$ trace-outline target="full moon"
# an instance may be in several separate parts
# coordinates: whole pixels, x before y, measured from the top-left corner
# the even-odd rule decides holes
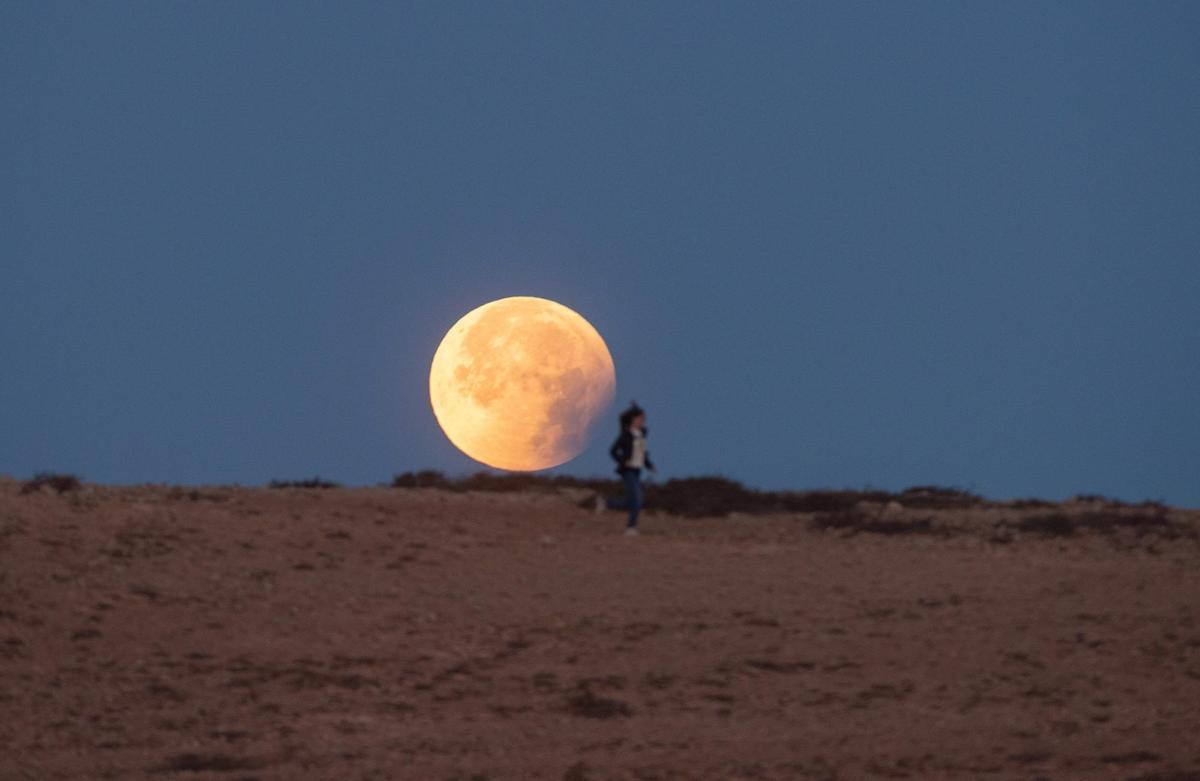
[[[565,306],[543,298],[521,296],[499,299],[474,309],[459,320],[444,336],[433,358],[429,378],[430,398],[436,419],[450,441],[471,458],[497,469],[531,471],[553,467],[571,460],[584,449],[591,424],[611,403],[616,386],[613,360],[599,332],[580,315]]]

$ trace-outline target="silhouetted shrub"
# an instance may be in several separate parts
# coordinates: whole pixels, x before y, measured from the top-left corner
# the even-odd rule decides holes
[[[276,489],[300,488],[313,489],[332,489],[341,487],[339,483],[324,480],[318,477],[314,477],[309,479],[297,480],[272,480],[269,484],[269,488]]]
[[[82,483],[76,475],[42,472],[35,474],[30,480],[23,483],[21,489],[20,494],[28,494],[36,492],[45,487],[49,487],[59,494],[80,490]]]
[[[661,484],[650,484],[645,487],[646,507],[685,517],[715,517],[737,512],[749,514],[760,514],[786,512],[805,513],[849,510],[862,501],[885,502],[893,498],[892,494],[880,491],[824,490],[801,492],[767,491],[748,488],[737,482],[720,476],[673,479]]]
[[[958,489],[933,486],[914,486],[906,489],[895,498],[906,507],[926,509],[950,509],[974,506],[984,503],[982,498],[969,492]]]
[[[684,517],[706,517],[726,515],[733,512],[759,513],[782,508],[778,506],[774,495],[749,490],[737,482],[719,476],[705,476],[692,478],[672,479],[660,484],[652,483],[645,486],[644,494],[646,506]]]
[[[415,472],[409,471],[397,475],[393,478],[392,487],[405,488],[421,488],[425,487],[442,488],[448,487],[448,481],[440,471],[434,470],[422,470]]]
[[[461,478],[448,478],[438,470],[425,470],[417,472],[407,472],[394,476],[391,487],[410,488],[438,488],[457,492],[476,491],[504,493],[515,492],[553,492],[563,488],[577,488],[598,491],[610,491],[618,484],[613,480],[580,478],[567,475],[542,475],[527,473],[500,473],[478,472]]]
[[[518,492],[556,491],[563,488],[573,488],[595,490],[606,490],[615,485],[615,481],[580,478],[567,475],[542,475],[527,473],[512,473],[502,474],[483,472],[478,472],[455,482],[454,489],[465,491]]]
[[[1034,498],[1022,498],[1009,501],[1009,506],[1015,509],[1040,509],[1054,506],[1054,503],[1046,500]]]
[[[1102,504],[1111,507],[1122,507],[1127,506],[1126,503],[1118,499],[1097,494],[1078,494],[1070,498],[1070,502],[1081,503],[1091,503]]]

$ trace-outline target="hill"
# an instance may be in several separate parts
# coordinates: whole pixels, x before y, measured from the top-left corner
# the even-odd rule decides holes
[[[608,779],[1084,778],[1177,781],[1200,778],[1194,728],[1200,721],[1199,513],[1149,504],[1130,507],[1091,497],[1068,503],[994,502],[932,489],[897,495],[776,495],[722,505],[728,486],[677,486],[681,499],[660,493],[638,539],[620,537],[621,515],[587,511],[590,483],[467,485],[444,480],[421,487],[342,489],[315,480],[309,487],[121,487],[0,481],[0,779],[409,779],[598,781]]]

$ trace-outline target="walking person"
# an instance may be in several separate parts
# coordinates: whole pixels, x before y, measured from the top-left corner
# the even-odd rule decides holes
[[[649,456],[646,444],[646,414],[634,401],[630,406],[619,415],[620,433],[610,449],[610,454],[617,463],[616,473],[621,476],[624,492],[623,498],[616,500],[596,496],[596,512],[600,513],[607,509],[627,510],[628,518],[625,535],[638,536],[637,522],[642,504],[641,474],[643,469],[657,471]]]

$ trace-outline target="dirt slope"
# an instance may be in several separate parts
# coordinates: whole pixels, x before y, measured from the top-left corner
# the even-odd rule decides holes
[[[649,515],[641,538],[623,539],[617,513],[599,518],[575,507],[576,496],[458,493],[421,489],[289,490],[84,487],[80,492],[21,494],[15,481],[0,481],[0,779],[175,779],[184,780],[409,779],[927,779],[1200,779],[1200,554],[1195,513],[1170,512],[1175,535],[1082,532],[1063,537],[996,533],[1026,512],[1004,507],[894,514],[920,523],[885,534],[813,528],[799,515],[686,520]]]

